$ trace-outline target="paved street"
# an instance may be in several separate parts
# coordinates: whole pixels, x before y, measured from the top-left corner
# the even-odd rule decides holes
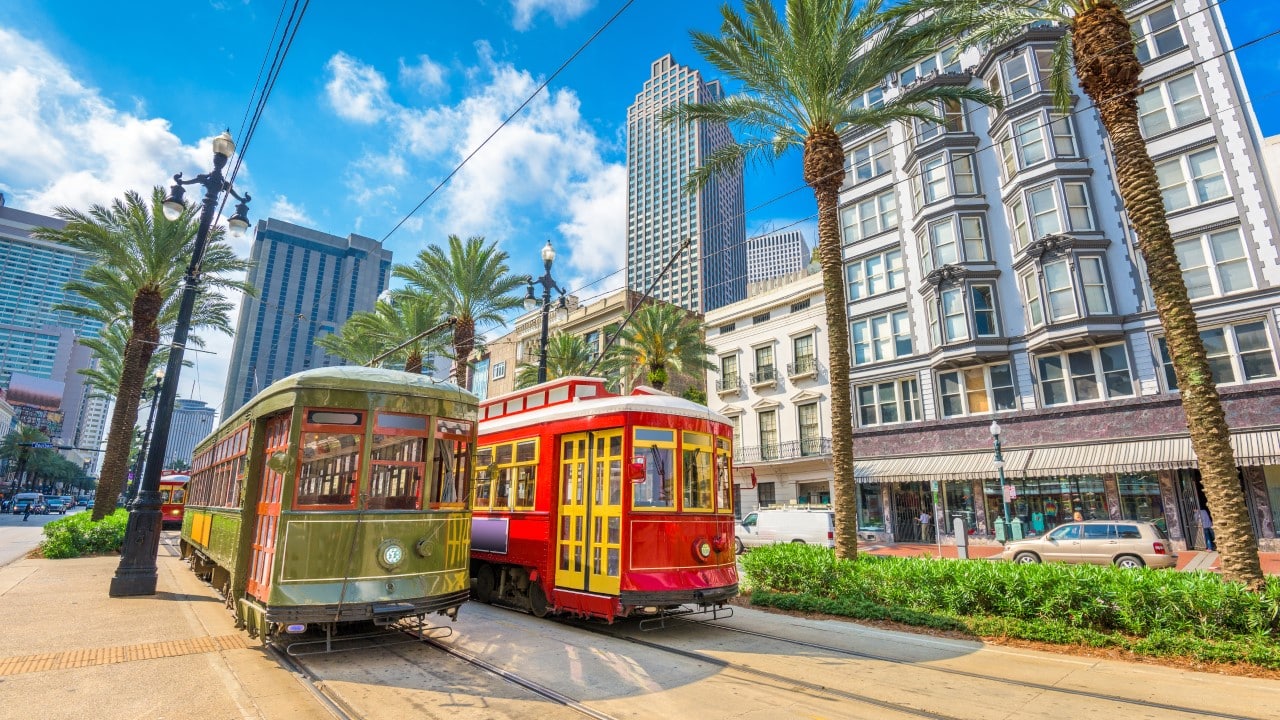
[[[43,536],[41,530],[44,524],[64,517],[58,514],[40,515],[32,515],[24,522],[22,514],[1,513],[0,518],[0,568],[20,558],[38,545]],[[69,511],[68,515],[86,510],[82,507]]]

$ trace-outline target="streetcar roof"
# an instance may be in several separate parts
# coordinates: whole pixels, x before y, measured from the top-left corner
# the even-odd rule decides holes
[[[492,433],[519,427],[575,418],[582,419],[596,415],[629,411],[667,414],[708,420],[728,425],[732,423],[730,419],[704,406],[685,399],[669,395],[640,394],[635,395],[576,398],[570,401],[500,417],[480,420],[479,430],[481,434]]]

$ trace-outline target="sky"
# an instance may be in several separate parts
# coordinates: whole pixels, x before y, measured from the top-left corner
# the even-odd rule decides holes
[[[584,300],[622,285],[625,260],[625,125],[627,108],[649,75],[649,64],[666,54],[716,80],[718,76],[691,47],[689,29],[714,32],[720,24],[719,0],[636,0],[411,218],[412,209],[624,5],[626,0],[440,0],[356,3],[319,0],[309,7],[249,148],[235,186],[252,194],[250,219],[278,218],[341,236],[354,232],[383,241],[401,263],[451,235],[482,235],[508,252],[513,273],[541,274],[540,249],[550,239],[558,252],[552,276]],[[192,177],[211,168],[210,139],[226,128],[242,143],[241,129],[283,5],[277,0],[217,0],[101,2],[86,0],[3,0],[0,4],[0,187],[10,207],[48,214],[60,205],[80,208],[167,183],[176,171]],[[813,244],[815,203],[802,184],[799,156],[788,156],[772,167],[749,168],[746,180],[747,234],[798,224]],[[1280,134],[1280,40],[1277,35],[1237,52],[1263,135]],[[196,366],[184,372],[178,394],[220,406],[232,339],[208,334],[208,353],[190,353]],[[1220,0],[1231,38],[1239,46],[1280,28],[1267,0]],[[247,255],[248,237],[232,244]]]

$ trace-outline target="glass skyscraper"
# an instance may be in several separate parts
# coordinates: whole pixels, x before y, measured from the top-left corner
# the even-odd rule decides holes
[[[653,62],[650,77],[628,111],[627,167],[628,171],[627,284],[632,290],[646,291],[682,243],[690,237],[693,241],[689,249],[656,284],[652,296],[700,314],[744,298],[747,279],[743,185],[743,170],[715,178],[695,195],[686,194],[682,186],[689,174],[717,149],[734,142],[727,126],[702,124],[664,124],[659,117],[664,110],[680,103],[707,102],[724,96],[718,81],[704,82],[699,71],[677,64],[669,54]]]

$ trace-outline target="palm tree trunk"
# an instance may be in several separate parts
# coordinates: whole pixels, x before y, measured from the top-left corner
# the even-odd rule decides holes
[[[803,159],[805,181],[813,189],[818,208],[818,238],[817,249],[822,271],[829,344],[828,359],[831,394],[833,489],[836,553],[838,558],[855,559],[857,555],[857,491],[854,476],[853,435],[851,408],[850,363],[847,312],[844,289],[844,274],[838,213],[838,192],[843,179],[844,154],[839,135],[830,128],[823,128],[811,134],[806,140]]]
[[[404,371],[413,374],[420,374],[422,369],[422,362],[423,356],[417,349],[410,349],[406,359]]]
[[[135,297],[133,305],[133,324],[129,339],[126,344],[118,390],[98,485],[92,520],[97,521],[115,511],[117,497],[125,485],[133,434],[138,418],[138,409],[150,360],[155,351],[159,336],[156,321],[163,299],[158,293],[144,292]]]
[[[1103,0],[1076,18],[1072,32],[1076,67],[1083,89],[1095,103],[1112,142],[1118,187],[1147,268],[1157,312],[1162,324],[1210,511],[1213,515],[1224,578],[1240,582],[1258,592],[1264,584],[1256,540],[1241,489],[1225,416],[1208,363],[1172,240],[1154,166],[1140,132],[1136,103],[1141,65],[1136,58],[1131,27],[1122,10],[1110,0]]]

